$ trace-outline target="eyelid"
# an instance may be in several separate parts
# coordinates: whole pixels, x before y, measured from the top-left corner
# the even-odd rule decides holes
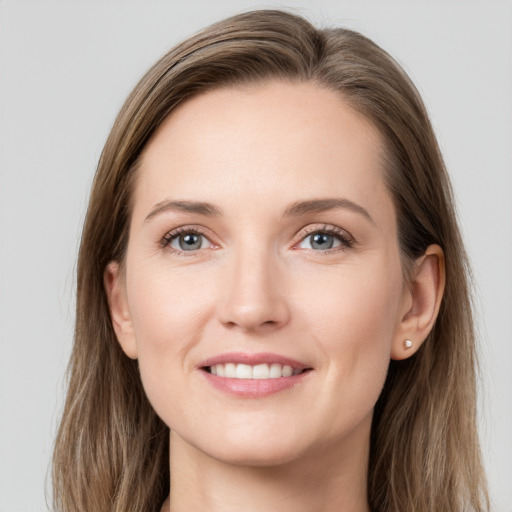
[[[160,240],[160,245],[165,249],[178,255],[189,256],[196,255],[206,249],[217,249],[221,246],[213,240],[213,237],[210,231],[199,225],[184,225],[175,228],[167,232]],[[296,234],[291,248],[298,250],[309,250],[307,249],[301,249],[297,247],[304,239],[313,234],[318,233],[325,233],[336,237],[341,241],[341,245],[337,247],[320,251],[314,250],[314,252],[326,254],[350,248],[356,243],[355,238],[346,230],[334,225],[325,224],[312,224],[303,228]],[[191,251],[184,251],[170,247],[171,242],[181,235],[188,233],[193,233],[205,237],[212,246]]]
[[[337,237],[341,242],[341,246],[334,248],[321,251],[313,251],[320,253],[328,253],[353,247],[356,242],[355,238],[346,230],[334,225],[328,224],[311,224],[300,230],[296,236],[292,248],[293,249],[299,250],[298,245],[307,237],[317,233],[325,233]],[[300,249],[304,251],[309,249]]]
[[[171,242],[181,235],[184,234],[194,234],[202,236],[208,240],[211,245],[208,249],[214,249],[218,248],[218,244],[213,241],[210,232],[201,226],[197,225],[183,225],[169,231],[160,239],[160,244],[164,249],[176,254],[187,256],[191,256],[205,250],[206,249],[200,249],[192,251],[184,251],[171,247]]]

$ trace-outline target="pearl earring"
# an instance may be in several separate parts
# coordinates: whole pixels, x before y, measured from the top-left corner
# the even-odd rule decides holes
[[[409,339],[405,339],[403,343],[405,351],[411,348],[413,344],[413,342]]]

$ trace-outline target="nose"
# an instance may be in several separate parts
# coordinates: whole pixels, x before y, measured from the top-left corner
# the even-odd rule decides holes
[[[223,282],[223,292],[218,314],[220,322],[229,328],[237,328],[243,331],[259,332],[276,330],[287,324],[290,318],[290,312],[285,290],[283,286],[283,278],[276,258],[262,250],[256,251],[252,250],[234,255],[230,263],[230,268]]]

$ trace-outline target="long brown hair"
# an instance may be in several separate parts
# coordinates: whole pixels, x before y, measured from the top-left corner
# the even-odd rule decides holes
[[[383,136],[387,153],[385,175],[397,212],[400,247],[405,268],[431,244],[439,244],[445,253],[446,287],[437,322],[425,343],[413,357],[399,362],[392,361],[385,386],[377,404],[372,427],[368,480],[368,500],[372,511],[432,512],[485,511],[488,502],[476,428],[475,342],[468,279],[469,270],[454,211],[451,188],[431,124],[418,92],[398,64],[383,50],[359,33],[339,28],[318,30],[301,17],[280,11],[261,10],[242,14],[215,24],[174,48],[153,66],[130,95],[117,118],[102,153],[94,181],[79,252],[75,340],[69,368],[69,389],[55,447],[53,466],[54,500],[56,511],[143,512],[158,511],[169,491],[168,428],[155,414],[143,390],[136,362],[124,355],[113,332],[103,282],[105,267],[111,260],[123,261],[130,218],[132,188],[140,154],[156,129],[181,101],[213,88],[237,87],[269,80],[307,81],[338,92],[351,106],[375,124]]]

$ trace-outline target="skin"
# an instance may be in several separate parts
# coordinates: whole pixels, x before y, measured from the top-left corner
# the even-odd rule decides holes
[[[142,380],[150,402],[171,430],[171,496],[161,510],[184,511],[368,511],[366,487],[370,426],[374,407],[383,386],[390,358],[400,359],[413,355],[429,332],[437,314],[444,283],[442,251],[433,245],[416,264],[410,283],[404,280],[397,238],[397,221],[391,197],[384,183],[381,134],[363,117],[352,110],[336,93],[311,84],[271,83],[241,89],[222,89],[193,98],[177,108],[160,127],[145,149],[135,187],[128,248],[123,271],[115,261],[106,269],[105,278],[114,327],[125,354],[139,360]],[[214,388],[198,366],[205,359],[229,352],[257,353],[269,352],[298,360],[312,369],[296,385],[261,398],[242,398]],[[298,201],[344,199],[342,206],[319,211],[288,212]],[[175,229],[200,231],[201,248],[188,252],[181,250]],[[169,201],[193,201],[214,205],[217,215],[165,207]],[[312,245],[311,233],[332,235],[333,248],[325,250]],[[404,348],[405,338],[414,340],[413,348]]]

